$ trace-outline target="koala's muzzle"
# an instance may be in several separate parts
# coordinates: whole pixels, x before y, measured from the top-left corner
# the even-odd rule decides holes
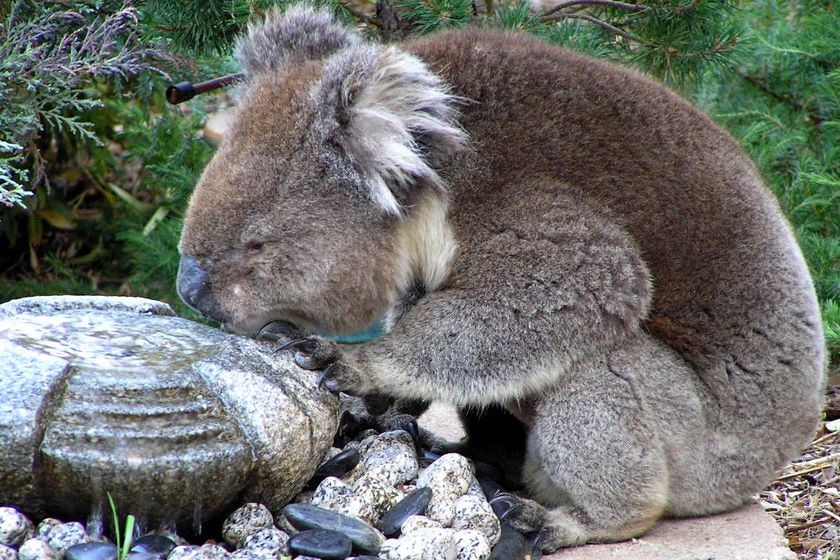
[[[188,255],[182,255],[177,276],[177,290],[179,295],[186,304],[206,317],[217,320],[222,321],[218,314],[215,303],[211,295],[209,274],[201,267],[197,260]]]

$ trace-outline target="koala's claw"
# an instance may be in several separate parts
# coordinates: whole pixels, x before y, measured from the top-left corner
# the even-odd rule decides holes
[[[497,495],[489,501],[491,506],[501,503],[510,506],[500,513],[494,508],[500,520],[509,522],[514,528],[524,533],[528,533],[536,531],[542,531],[545,525],[546,519],[546,511],[544,507],[532,500],[520,497],[510,493],[504,492]]]
[[[336,361],[324,369],[319,377],[318,383],[317,385],[319,389],[324,387],[332,393],[337,394],[341,391],[338,385],[332,377],[340,366]]]
[[[293,349],[301,349],[305,351],[311,350],[315,348],[315,342],[308,338],[302,338],[300,339],[295,339],[281,344],[274,349],[274,353],[280,353],[286,350]]]

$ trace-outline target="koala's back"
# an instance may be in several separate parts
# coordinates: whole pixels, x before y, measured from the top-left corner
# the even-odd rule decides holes
[[[635,240],[652,275],[654,298],[646,328],[685,358],[708,391],[707,422],[712,429],[741,440],[731,452],[767,458],[768,471],[755,476],[762,477],[791,458],[812,434],[821,408],[825,358],[819,312],[806,265],[777,203],[735,141],[690,104],[662,86],[630,70],[589,59],[521,35],[480,30],[469,30],[437,35],[408,45],[453,87],[453,93],[466,98],[460,121],[471,137],[476,151],[445,173],[452,193],[452,218],[468,234],[489,210],[517,188],[517,178],[537,174],[554,179],[559,188],[605,207]],[[516,197],[527,200],[529,192],[516,192]]]

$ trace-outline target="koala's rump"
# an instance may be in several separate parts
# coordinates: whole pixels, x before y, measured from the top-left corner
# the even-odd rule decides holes
[[[475,151],[445,172],[453,196],[452,218],[467,230],[526,177],[543,176],[556,180],[556,186],[604,207],[636,241],[653,276],[654,300],[646,328],[682,355],[709,390],[716,409],[708,412],[710,422],[723,430],[769,440],[766,452],[779,464],[794,454],[812,434],[822,403],[825,360],[820,318],[813,287],[804,260],[777,203],[736,141],[690,104],[661,85],[632,71],[578,55],[518,34],[471,30],[438,35],[415,42],[409,47],[452,85],[455,94],[464,97],[461,122],[473,140]],[[527,200],[527,191],[515,195]]]

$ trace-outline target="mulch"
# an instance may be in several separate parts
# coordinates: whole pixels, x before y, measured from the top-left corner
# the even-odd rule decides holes
[[[792,550],[797,553],[800,560],[840,560],[840,384],[833,384],[828,387],[824,421],[816,438],[808,449],[795,461],[786,467],[768,490],[760,494],[759,503],[772,515],[782,528]]]

